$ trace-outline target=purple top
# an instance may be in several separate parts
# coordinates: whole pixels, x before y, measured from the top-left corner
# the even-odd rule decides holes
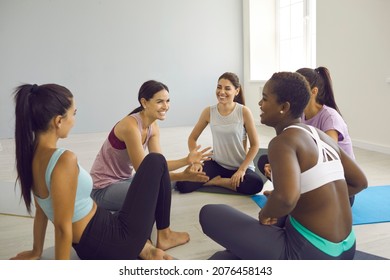
[[[322,108],[312,119],[306,119],[303,112],[302,119],[302,123],[313,126],[325,132],[329,130],[336,130],[338,133],[338,144],[350,157],[355,158],[353,151],[352,142],[348,132],[348,127],[344,120],[338,112],[334,109],[325,105],[324,104]]]
[[[90,172],[93,180],[93,189],[102,189],[116,182],[128,179],[132,177],[134,168],[128,154],[125,143],[117,138],[114,132],[114,127],[109,134],[108,138],[105,141],[96,157]],[[142,131],[142,120],[138,112],[129,116],[136,118],[140,134]],[[152,133],[152,127],[149,125],[145,142],[142,146],[145,151]]]

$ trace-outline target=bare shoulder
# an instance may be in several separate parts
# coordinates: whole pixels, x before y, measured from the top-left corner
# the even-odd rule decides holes
[[[251,110],[249,109],[250,108],[244,105],[242,105],[242,109],[244,114],[252,114]]]
[[[65,150],[58,160],[58,164],[62,166],[69,167],[77,165],[77,161],[78,161],[77,157],[75,153],[69,150]]]
[[[138,130],[138,127],[137,120],[129,115],[123,118],[115,125],[114,132],[117,137],[122,141],[124,141],[124,140],[128,134],[133,132],[134,130]]]

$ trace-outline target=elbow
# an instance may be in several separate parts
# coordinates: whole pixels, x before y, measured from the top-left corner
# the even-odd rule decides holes
[[[54,225],[55,235],[61,239],[72,239],[72,223],[70,222],[71,223],[57,224]]]

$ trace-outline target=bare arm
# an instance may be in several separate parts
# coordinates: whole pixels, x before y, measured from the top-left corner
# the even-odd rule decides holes
[[[238,169],[236,173],[231,177],[232,181],[232,185],[237,188],[242,181],[243,181],[245,173],[248,167],[253,161],[258,152],[259,148],[259,140],[255,126],[254,120],[251,112],[248,108],[244,106],[243,109],[243,114],[244,124],[249,140],[250,145],[245,158]],[[246,142],[242,144],[244,144],[244,148],[246,146]]]
[[[197,147],[197,141],[199,137],[204,130],[206,128],[210,121],[210,108],[208,107],[202,111],[198,121],[194,127],[188,138],[188,147],[190,151]]]
[[[10,259],[14,260],[35,260],[40,259],[43,251],[44,244],[47,227],[48,220],[42,209],[40,207],[35,200],[35,206],[36,210],[34,219],[33,230],[33,249],[29,251],[25,251],[18,254],[14,257]]]
[[[344,169],[344,175],[348,186],[348,190],[349,196],[352,196],[367,188],[368,184],[367,178],[362,170],[357,164],[355,160],[351,158],[340,148],[339,150],[340,152],[340,156]]]
[[[274,189],[271,194],[269,194],[266,205],[262,208],[259,214],[259,219],[262,224],[272,224],[276,223],[277,219],[291,213],[300,197],[300,168],[294,148],[287,144],[283,143],[283,139],[274,138],[269,145],[269,159],[272,166],[273,182]]]
[[[338,143],[338,131],[333,129],[331,130],[329,130],[325,132],[326,134],[332,138],[335,142],[336,143]]]
[[[72,243],[73,237],[72,224],[77,186],[77,182],[79,170],[76,157],[71,151],[65,151],[61,156],[53,170],[51,182],[51,194],[53,202],[55,237],[55,259],[69,259],[70,257]]]

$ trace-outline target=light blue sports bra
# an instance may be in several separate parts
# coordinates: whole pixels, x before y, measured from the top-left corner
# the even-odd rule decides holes
[[[78,164],[79,170],[78,181],[76,193],[74,213],[72,219],[72,223],[76,222],[80,220],[88,214],[91,210],[93,206],[93,201],[90,195],[93,186],[92,181],[90,174],[86,171]],[[58,160],[62,154],[66,149],[58,148],[53,154],[49,162],[46,170],[45,177],[46,184],[48,188],[49,194],[47,198],[43,199],[36,196],[35,197],[39,205],[42,209],[48,218],[53,222],[54,220],[54,213],[52,203],[52,199],[50,191],[51,185],[51,175],[54,168]]]
[[[311,131],[299,126],[292,125],[285,128],[284,130],[291,128],[297,128],[302,130],[306,132],[312,136],[316,143],[318,148],[318,159],[316,165],[302,173],[301,174],[301,194],[305,193],[320,187],[330,182],[338,180],[345,179],[343,167],[338,153],[328,144],[321,140],[316,129],[311,126],[307,126]]]

